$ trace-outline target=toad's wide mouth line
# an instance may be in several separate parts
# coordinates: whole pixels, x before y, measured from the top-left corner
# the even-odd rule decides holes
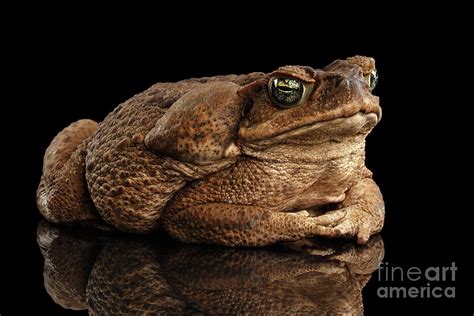
[[[264,143],[269,141],[274,142],[279,140],[302,135],[322,129],[328,132],[332,130],[338,130],[352,127],[355,130],[360,130],[369,123],[376,124],[379,120],[379,115],[375,112],[367,112],[359,111],[354,114],[322,121],[315,122],[298,127],[298,128],[271,135],[271,134],[266,138],[248,139],[249,142],[256,143]]]

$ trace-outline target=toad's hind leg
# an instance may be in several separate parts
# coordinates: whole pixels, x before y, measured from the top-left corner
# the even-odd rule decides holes
[[[98,125],[95,121],[89,120],[80,120],[73,123],[60,132],[53,140],[45,152],[43,166],[43,174],[37,192],[37,204],[41,213],[48,221],[58,223],[88,220],[94,219],[98,217],[88,192],[85,176],[85,166],[86,146],[88,137],[94,133]]]

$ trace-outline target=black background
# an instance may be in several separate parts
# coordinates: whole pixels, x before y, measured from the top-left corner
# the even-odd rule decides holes
[[[99,121],[119,103],[159,81],[174,81],[186,78],[258,71],[267,72],[285,64],[298,64],[321,68],[335,59],[359,54],[375,57],[380,79],[374,94],[380,96],[383,113],[382,121],[369,136],[367,142],[367,163],[382,191],[386,202],[386,224],[382,234],[386,250],[385,261],[403,266],[429,266],[458,264],[456,299],[381,299],[376,297],[377,284],[372,282],[364,289],[366,313],[372,316],[389,311],[396,312],[422,310],[427,313],[458,310],[473,293],[467,286],[471,277],[471,264],[461,255],[471,251],[471,184],[462,185],[461,179],[471,183],[471,162],[467,154],[469,131],[468,107],[472,105],[465,93],[469,91],[469,64],[463,20],[448,26],[440,20],[419,24],[413,15],[389,21],[386,29],[362,15],[355,17],[345,26],[338,19],[325,23],[309,15],[302,24],[278,19],[260,22],[258,17],[223,18],[215,23],[198,19],[186,24],[180,19],[165,23],[152,22],[138,31],[132,30],[126,15],[116,24],[107,24],[99,28],[80,18],[70,20],[67,16],[54,20],[42,20],[18,35],[10,34],[11,46],[4,66],[10,70],[6,94],[8,101],[3,110],[4,148],[2,152],[7,161],[3,166],[7,187],[1,224],[6,226],[2,231],[2,296],[0,303],[0,313],[12,309],[14,315],[32,308],[39,313],[60,314],[67,312],[54,304],[45,291],[42,282],[42,258],[35,241],[36,226],[40,217],[35,205],[35,191],[40,177],[44,150],[55,135],[71,122],[81,118],[89,118]],[[473,312],[472,306],[466,306],[469,313]],[[177,25],[185,25],[182,31]]]

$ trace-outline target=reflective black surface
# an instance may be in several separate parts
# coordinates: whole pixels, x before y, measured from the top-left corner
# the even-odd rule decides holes
[[[37,241],[44,259],[44,286],[53,301],[65,309],[86,310],[91,314],[103,315],[156,313],[175,314],[308,314],[362,314],[364,310],[362,291],[385,255],[381,236],[374,236],[366,246],[359,246],[349,241],[312,239],[261,248],[231,248],[201,245],[187,245],[167,240],[158,240],[153,236],[142,238],[94,231],[82,228],[54,226],[42,220],[38,226]]]

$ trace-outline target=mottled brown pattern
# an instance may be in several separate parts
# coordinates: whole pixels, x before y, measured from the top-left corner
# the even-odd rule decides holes
[[[59,133],[53,140],[51,144],[46,151],[44,158],[43,175],[37,193],[38,207],[43,216],[50,221],[55,222],[68,222],[95,219],[97,216],[86,185],[84,169],[85,164],[86,148],[88,141],[88,137],[92,135],[97,128],[97,123],[91,120],[80,120],[72,124]]]
[[[38,207],[45,218],[52,222],[91,221],[104,220],[107,224],[127,232],[148,233],[162,226],[173,237],[186,242],[196,242],[255,246],[319,235],[329,237],[357,237],[358,243],[366,243],[370,235],[382,230],[384,215],[384,204],[380,192],[365,165],[365,138],[382,117],[378,97],[372,95],[368,79],[375,66],[373,58],[357,56],[333,62],[322,70],[304,66],[284,66],[268,74],[257,73],[190,79],[174,83],[159,83],[121,104],[100,123],[84,120],[74,123],[58,134],[46,151],[42,178],[37,195]],[[268,81],[279,77],[291,77],[302,82],[306,88],[299,103],[288,108],[280,108],[269,95]]]
[[[240,153],[234,142],[237,131],[243,104],[237,94],[240,85],[229,82],[215,82],[199,89],[193,90],[175,102],[171,108],[157,121],[155,127],[146,135],[145,144],[155,152],[183,161],[195,163],[200,165],[212,163],[213,161],[236,156]]]
[[[38,231],[38,239],[45,261],[44,271],[46,288],[53,299],[64,308],[86,310],[93,315],[184,315],[197,314],[216,315],[363,315],[362,289],[382,261],[384,253],[383,241],[380,236],[373,236],[364,247],[348,242],[308,239],[286,243],[277,247],[252,249],[246,248],[228,248],[213,246],[174,244],[165,249],[162,243],[143,239],[125,239],[102,234],[85,240],[84,232],[52,227],[45,223]]]

